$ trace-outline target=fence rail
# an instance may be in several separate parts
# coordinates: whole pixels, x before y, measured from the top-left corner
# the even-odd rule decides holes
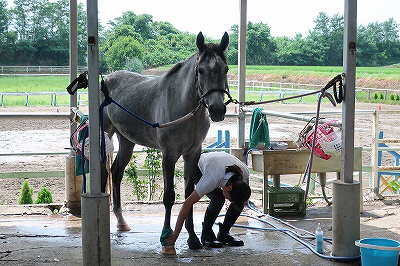
[[[51,73],[58,74],[69,74],[70,72],[70,67],[68,66],[2,66],[0,67],[2,75],[3,74],[9,74],[20,73],[29,74],[42,73],[53,74]],[[82,72],[87,71],[87,67],[85,66],[78,66],[77,69],[78,73]]]
[[[57,106],[57,96],[65,95],[69,95],[68,92],[0,92],[0,105],[4,107],[4,100],[5,96],[15,97],[16,96],[25,97],[25,106],[29,106],[29,97],[32,96],[36,96],[40,95],[43,96],[47,95],[51,97],[50,98],[49,102],[51,106]],[[78,92],[78,104],[79,106],[82,102],[86,102],[88,100],[81,100],[81,96],[84,95],[88,95],[88,92]]]

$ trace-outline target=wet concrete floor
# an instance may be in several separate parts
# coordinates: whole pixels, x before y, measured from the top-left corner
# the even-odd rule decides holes
[[[231,234],[241,239],[246,243],[243,247],[226,247],[215,249],[204,248],[200,250],[190,250],[186,244],[187,234],[184,229],[176,242],[177,255],[165,255],[161,253],[161,246],[159,240],[163,222],[163,204],[133,204],[124,206],[125,218],[132,229],[128,232],[117,232],[116,227],[116,220],[113,214],[110,215],[112,265],[279,265],[359,265],[359,262],[343,263],[321,258],[314,254],[304,245],[281,232],[256,230],[235,227],[231,229]],[[3,205],[0,217],[0,265],[82,265],[81,228],[81,221],[80,216],[53,214],[48,210],[42,215],[39,209],[24,211],[31,214],[13,215],[5,215],[7,207]],[[316,211],[310,210],[305,217],[287,217],[281,220],[288,221],[297,227],[311,231],[315,230],[316,220],[321,223],[326,232],[326,236],[329,237],[331,223],[329,207],[325,207],[321,210]],[[195,207],[194,218],[196,231],[199,237],[206,203],[197,203]],[[236,224],[254,227],[272,227],[269,225],[248,217],[240,217]],[[173,209],[172,225],[174,225],[180,205],[176,204]],[[266,217],[260,217],[281,227],[286,228],[283,224]],[[330,254],[330,244],[325,244],[325,256]],[[249,209],[245,209],[244,213],[253,216],[257,214]],[[217,234],[219,226],[215,225],[213,229]],[[222,222],[223,218],[218,218],[216,222]],[[314,241],[308,242],[314,247]]]

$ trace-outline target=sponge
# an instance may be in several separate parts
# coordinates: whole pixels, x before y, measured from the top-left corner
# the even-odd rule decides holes
[[[160,237],[160,241],[162,245],[162,246],[166,246],[168,245],[167,242],[165,242],[166,239],[170,237],[173,232],[173,230],[169,228],[163,228],[162,233]]]
[[[170,237],[173,232],[172,229],[168,228],[163,228],[162,233],[160,237],[160,241],[162,246],[162,252],[163,254],[174,255],[176,254],[176,249],[175,251],[174,245],[168,245],[168,244],[165,240]]]

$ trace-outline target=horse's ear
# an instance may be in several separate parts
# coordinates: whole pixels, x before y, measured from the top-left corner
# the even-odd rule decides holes
[[[200,31],[198,35],[197,36],[196,44],[200,52],[203,52],[205,48],[205,44],[204,37],[201,31]]]
[[[228,36],[227,32],[225,32],[222,38],[220,43],[220,47],[222,51],[225,51],[229,43],[229,34]]]

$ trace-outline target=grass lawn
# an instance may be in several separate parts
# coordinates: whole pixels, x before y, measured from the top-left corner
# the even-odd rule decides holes
[[[66,92],[66,88],[70,83],[69,76],[0,76],[0,92]],[[273,74],[282,76],[286,75],[311,76],[327,76],[331,77],[336,75],[342,71],[342,67],[330,66],[247,66],[246,70],[247,74]],[[400,80],[400,68],[392,67],[357,67],[357,78],[390,79]],[[357,93],[357,100],[375,102],[399,104],[398,95],[388,95],[388,99],[384,100],[381,95],[371,95],[372,99],[368,100],[366,92]],[[25,105],[26,101],[26,96],[11,96],[5,95],[0,100],[0,104],[7,106],[16,106]],[[29,97],[29,105],[50,105],[53,100],[50,95],[34,95]],[[57,95],[57,105],[69,105],[69,95]],[[246,101],[260,101],[260,94],[248,93],[246,96]],[[316,96],[310,96],[302,99],[305,102],[312,102],[316,101]],[[230,65],[230,73],[237,74],[238,69],[237,65]],[[277,95],[264,95],[262,100],[268,100],[279,97]],[[81,95],[81,100],[86,100],[88,95]],[[300,100],[296,99],[288,102],[297,102]],[[80,90],[80,92],[87,92],[87,90]],[[162,69],[170,67],[171,66],[167,66]],[[238,96],[233,94],[234,98]],[[309,88],[314,90],[316,88]]]

